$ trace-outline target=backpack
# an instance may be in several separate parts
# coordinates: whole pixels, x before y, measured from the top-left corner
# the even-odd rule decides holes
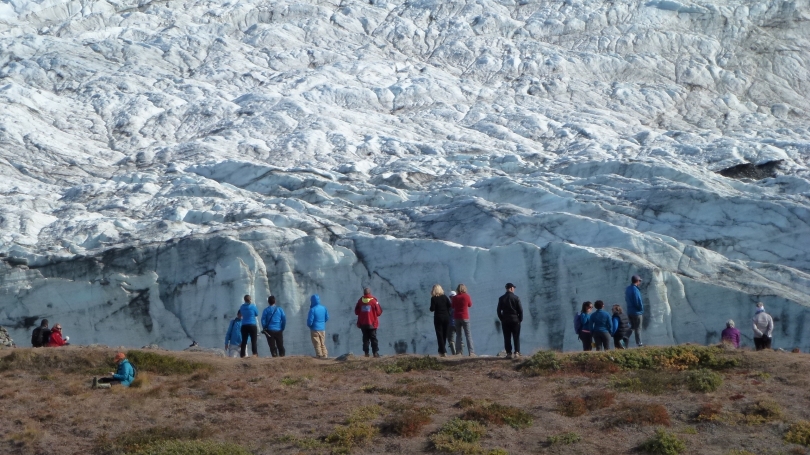
[[[50,330],[41,326],[36,328],[32,331],[31,343],[33,347],[42,347],[46,346],[49,341],[51,333],[51,330]]]
[[[582,322],[580,317],[581,313],[578,312],[575,316],[574,321],[574,326],[575,332],[578,336],[579,335],[581,334],[582,326]]]

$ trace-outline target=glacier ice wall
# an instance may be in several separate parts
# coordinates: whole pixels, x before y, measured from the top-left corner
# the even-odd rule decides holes
[[[428,302],[431,284],[468,284],[473,300],[473,332],[479,353],[497,353],[502,343],[493,308],[507,280],[516,283],[527,313],[522,336],[526,348],[576,349],[570,318],[584,299],[620,303],[630,274],[644,275],[648,343],[715,342],[726,319],[736,319],[745,336],[754,301],[764,301],[777,322],[776,346],[810,348],[803,326],[810,296],[810,127],[810,6],[807,1],[636,2],[556,1],[241,1],[237,2],[116,0],[97,2],[13,0],[0,4],[0,253],[0,322],[20,341],[41,316],[61,323],[74,342],[135,346],[153,343],[180,349],[192,340],[219,347],[228,321],[246,292],[260,302],[275,294],[289,314],[288,343],[293,354],[310,352],[304,320],[309,294],[319,293],[331,312],[329,347],[336,353],[360,350],[352,309],[363,286],[370,285],[384,306],[380,335],[385,352],[435,352]]]

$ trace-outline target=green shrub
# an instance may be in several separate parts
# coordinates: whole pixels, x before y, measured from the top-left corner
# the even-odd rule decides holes
[[[451,453],[476,454],[482,452],[479,443],[480,438],[484,435],[486,430],[480,423],[456,418],[444,424],[440,430],[429,438],[434,448],[439,451]]]
[[[309,437],[301,437],[289,434],[285,434],[275,439],[277,442],[284,443],[292,443],[295,447],[306,450],[312,450],[328,448],[330,446],[320,439]]]
[[[350,424],[355,423],[363,423],[371,421],[376,419],[382,413],[383,409],[378,405],[372,405],[368,406],[365,406],[354,409],[349,415],[346,422]]]
[[[527,428],[532,425],[533,420],[531,415],[520,409],[514,407],[491,403],[493,404],[475,406],[468,408],[461,418],[465,420],[474,420],[485,424],[508,425],[516,429]]]
[[[550,445],[569,445],[577,443],[581,441],[582,437],[578,433],[574,432],[567,432],[556,435],[550,436],[547,439],[547,443]]]
[[[368,443],[378,432],[378,428],[370,423],[363,423],[358,422],[347,425],[337,425],[330,434],[325,437],[325,441],[340,448],[348,449]]]
[[[712,371],[704,369],[692,371],[687,374],[687,385],[690,391],[695,392],[701,392],[706,393],[715,391],[722,385],[723,381],[722,375]]]
[[[378,367],[388,374],[396,373],[400,373],[412,371],[435,370],[441,370],[445,367],[438,359],[428,356],[422,357],[409,357],[397,359],[390,363],[384,363]]]
[[[517,366],[517,369],[530,376],[535,376],[557,371],[561,370],[563,368],[563,364],[554,351],[547,350],[545,351],[539,351]]]
[[[509,455],[507,451],[505,449],[499,448],[495,448],[497,449],[493,449],[488,452],[487,451],[487,455]]]
[[[672,433],[659,429],[658,429],[654,437],[650,438],[641,445],[640,449],[650,454],[657,455],[677,455],[683,452],[686,448],[685,442]]]
[[[781,408],[778,403],[768,400],[760,400],[746,408],[744,412],[745,422],[751,425],[761,424],[781,419],[783,415]]]
[[[810,422],[806,421],[801,421],[791,425],[785,435],[785,441],[789,443],[798,444],[806,446],[810,446]]]
[[[149,372],[161,375],[175,375],[190,374],[200,370],[207,370],[213,367],[208,364],[200,362],[194,362],[172,356],[146,351],[138,351],[136,350],[127,352],[127,359],[134,365],[138,372]]]
[[[655,347],[627,350],[617,350],[595,353],[581,353],[571,357],[571,361],[577,363],[600,361],[611,362],[627,370],[652,370],[659,369],[680,371],[690,369],[703,368],[716,370],[734,367],[739,365],[739,360],[733,357],[726,351],[716,346],[680,345],[676,346]]]
[[[251,452],[236,444],[201,440],[187,441],[173,440],[158,442],[135,452],[131,455],[251,455]]]
[[[98,455],[115,455],[125,453],[134,453],[156,445],[158,443],[169,441],[176,441],[197,440],[203,437],[206,431],[202,428],[162,427],[154,427],[145,429],[126,432],[119,434],[114,439],[109,439],[105,436],[100,437],[97,441],[93,452]]]

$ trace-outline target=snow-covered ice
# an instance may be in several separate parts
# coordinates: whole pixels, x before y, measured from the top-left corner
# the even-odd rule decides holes
[[[75,343],[184,348],[194,339],[206,346],[221,346],[227,325],[246,292],[263,304],[272,293],[288,313],[288,353],[311,353],[305,319],[310,294],[318,293],[331,312],[327,345],[332,353],[359,352],[361,339],[352,310],[363,286],[371,286],[384,308],[379,335],[384,352],[436,353],[429,299],[430,286],[467,284],[473,299],[472,330],[479,354],[494,354],[503,347],[494,307],[506,281],[515,283],[526,312],[522,336],[525,352],[539,348],[576,349],[571,318],[584,299],[620,304],[631,274],[644,276],[646,343],[716,342],[727,318],[735,320],[749,346],[754,303],[762,300],[776,321],[775,347],[810,349],[804,323],[810,310],[810,3],[736,0],[701,2],[616,0],[296,1],[8,0],[0,5],[0,255],[0,323],[22,341],[40,317],[60,322]]]

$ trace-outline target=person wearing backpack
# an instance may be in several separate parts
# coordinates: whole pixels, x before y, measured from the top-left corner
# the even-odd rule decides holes
[[[589,314],[592,308],[592,304],[589,300],[582,303],[581,311],[575,315],[574,322],[574,327],[579,339],[581,340],[583,347],[583,351],[592,351],[592,336],[588,327],[590,316]]]
[[[446,357],[447,349],[446,351],[450,322],[452,319],[452,303],[449,297],[445,295],[442,287],[438,284],[434,284],[431,292],[430,311],[434,313],[434,327],[437,339],[438,346],[438,350],[440,357]],[[451,347],[451,353],[453,352]]]
[[[628,317],[624,314],[620,305],[613,305],[612,310],[612,326],[614,345],[614,349],[626,349],[629,339],[630,322]]]
[[[45,347],[50,339],[51,331],[48,326],[49,323],[47,319],[42,319],[40,326],[35,328],[32,333],[31,342],[33,347]]]
[[[380,357],[377,335],[377,331],[379,324],[379,317],[382,313],[382,309],[377,299],[371,293],[371,289],[367,287],[363,289],[363,295],[357,302],[355,308],[355,314],[358,318],[356,323],[357,327],[361,329],[362,335],[362,344],[365,357],[369,357],[369,345],[371,345],[371,350],[375,358]]]
[[[123,352],[118,352],[115,356],[114,360],[118,364],[116,373],[110,372],[111,377],[95,378],[94,376],[92,386],[94,388],[110,388],[111,385],[117,385],[119,384],[125,387],[129,387],[136,375],[134,367],[130,363]]]
[[[236,358],[240,356],[242,338],[241,331],[242,318],[241,311],[237,311],[236,317],[230,322],[225,339],[225,350],[227,357]]]
[[[261,321],[263,329],[262,333],[266,336],[272,357],[285,357],[285,351],[283,337],[283,332],[286,326],[286,315],[283,309],[276,305],[276,298],[273,296],[268,296],[268,302],[269,306],[263,311]]]
[[[504,344],[507,359],[513,358],[512,347],[512,340],[514,340],[514,358],[520,358],[520,330],[523,317],[523,311],[519,296],[514,295],[515,285],[511,283],[505,284],[506,293],[499,298],[497,309],[497,315],[501,323],[504,339]]]
[[[251,295],[244,295],[244,301],[239,310],[242,315],[242,323],[240,329],[242,337],[242,341],[240,345],[240,355],[242,358],[247,357],[246,349],[248,337],[251,341],[251,349],[254,357],[258,357],[257,339],[258,333],[257,322],[257,318],[259,314],[256,305],[252,303]]]
[[[593,303],[597,311],[590,315],[588,327],[594,340],[597,351],[609,350],[610,340],[612,332],[612,316],[608,312],[604,310],[604,304],[602,300],[598,300]]]

